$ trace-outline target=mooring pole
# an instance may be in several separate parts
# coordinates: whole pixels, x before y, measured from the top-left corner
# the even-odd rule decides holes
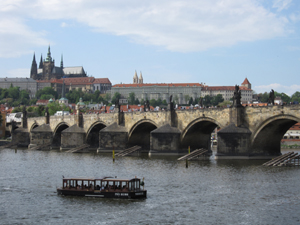
[[[115,152],[114,148],[112,152],[113,162],[115,162]]]

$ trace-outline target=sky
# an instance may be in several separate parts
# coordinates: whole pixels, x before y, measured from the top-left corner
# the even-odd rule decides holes
[[[0,0],[0,77],[30,77],[30,69],[34,53],[39,64],[41,55],[46,58],[49,44],[56,66],[59,66],[62,54],[65,67],[82,66],[89,76],[100,78],[109,78],[112,84],[132,83],[135,71],[143,74],[144,83],[201,83],[211,86],[229,86],[240,85],[246,77],[252,85],[252,89],[257,93],[269,92],[271,89],[291,95],[300,89],[299,77],[300,73],[300,0],[153,0],[149,1],[135,0],[46,0]]]

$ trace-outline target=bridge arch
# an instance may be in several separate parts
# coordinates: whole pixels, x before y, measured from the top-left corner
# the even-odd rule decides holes
[[[35,121],[31,126],[30,128],[30,132],[35,128],[39,126]]]
[[[100,130],[101,130],[107,126],[104,122],[98,121],[94,123],[90,126],[90,127],[87,132],[86,139],[86,143],[90,145],[90,147],[99,147],[99,134]]]
[[[147,119],[142,119],[133,125],[129,132],[128,137],[128,147],[135,146],[133,145],[138,145],[142,147],[142,149],[150,150],[150,132],[158,128],[158,126],[154,121]]]
[[[221,125],[214,119],[207,117],[202,117],[194,120],[184,129],[181,135],[181,147],[182,149],[186,149],[190,146],[191,149],[195,149],[204,148],[210,150],[211,148],[211,134],[216,127],[221,127]]]
[[[61,132],[66,129],[70,127],[69,126],[66,122],[60,122],[62,123],[57,124],[56,128],[54,129],[53,136],[53,141],[52,146],[55,147],[60,147],[61,145]]]
[[[278,115],[269,118],[261,123],[254,131],[251,136],[251,151],[254,153],[258,153],[268,155],[281,155],[281,141],[283,136],[290,127],[299,122],[300,122],[300,118],[290,115]]]

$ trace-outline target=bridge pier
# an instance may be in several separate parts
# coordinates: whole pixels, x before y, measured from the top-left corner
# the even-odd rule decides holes
[[[243,126],[238,127],[233,123],[230,124],[230,125],[224,128],[218,132],[218,138],[217,153],[215,156],[216,159],[220,159],[222,158],[229,159],[227,158],[233,159],[244,158],[248,158],[252,156],[250,147],[251,141],[251,132],[247,127]]]
[[[181,133],[179,129],[172,127],[168,124],[165,125],[160,127],[150,132],[150,152],[151,154],[156,153],[178,154],[180,150],[180,137]]]
[[[30,136],[30,143],[28,147],[29,149],[34,148],[38,146],[47,145],[52,145],[53,139],[53,133],[49,124],[42,124],[42,125],[35,128],[31,131]]]
[[[27,113],[26,108],[27,107],[23,106],[23,111],[22,109],[23,114],[22,123],[22,127],[15,129],[12,133],[12,142],[18,146],[23,147],[28,147],[28,146],[30,143],[30,135],[27,126]]]
[[[66,129],[61,132],[61,143],[60,150],[66,150],[74,148],[82,145],[85,144],[85,140],[86,134],[83,128],[78,126],[79,125],[75,124],[74,125]]]
[[[99,135],[99,147],[97,150],[98,152],[102,152],[114,150],[125,150],[127,146],[128,140],[128,133],[125,127],[118,125],[116,122],[111,125],[100,130]]]

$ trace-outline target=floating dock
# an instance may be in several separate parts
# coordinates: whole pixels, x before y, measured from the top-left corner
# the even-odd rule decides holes
[[[263,164],[265,166],[300,166],[300,155],[298,153],[290,152],[285,154],[284,154],[273,159]]]
[[[87,144],[83,144],[83,145],[77,147],[69,150],[65,152],[73,153],[76,153],[86,149],[90,147],[91,146]]]
[[[135,152],[139,150],[141,150],[141,146],[132,146],[134,147],[129,148],[115,154],[115,156],[126,156]]]
[[[181,157],[176,160],[180,160],[178,161],[186,160],[195,160],[201,157],[203,158],[204,157],[208,157],[207,152],[208,154],[208,150],[201,148],[202,149],[197,149],[188,154]]]

